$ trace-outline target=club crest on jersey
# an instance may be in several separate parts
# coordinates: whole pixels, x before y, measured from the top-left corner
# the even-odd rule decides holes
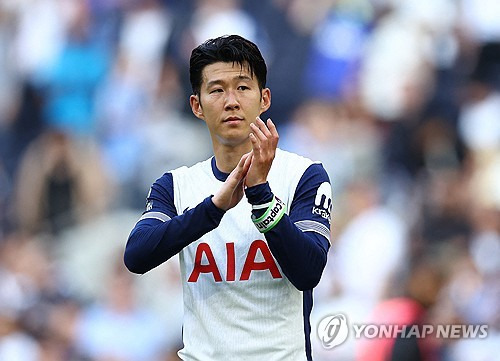
[[[325,219],[327,219],[330,223],[331,219],[332,199],[332,193],[330,184],[328,182],[324,182],[318,187],[315,199],[315,204],[312,209],[312,213],[320,216]]]

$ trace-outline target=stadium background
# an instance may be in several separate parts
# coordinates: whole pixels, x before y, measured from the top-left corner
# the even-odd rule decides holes
[[[323,161],[334,185],[333,244],[323,279],[316,290],[312,338],[316,360],[361,360],[359,342],[351,340],[329,352],[320,347],[315,331],[319,318],[340,312],[357,322],[399,319],[396,311],[386,316],[376,305],[407,294],[427,305],[426,320],[437,323],[489,324],[489,336],[483,340],[435,340],[442,360],[467,361],[499,360],[500,278],[500,3],[495,0],[349,0],[280,0],[258,1],[214,0],[0,0],[0,361],[140,361],[173,360],[181,342],[182,298],[175,260],[142,277],[126,273],[121,259],[126,237],[141,213],[149,185],[166,170],[205,159],[212,152],[205,126],[193,117],[188,107],[188,61],[191,48],[207,38],[228,33],[238,33],[258,43],[268,64],[273,106],[267,114],[279,125],[280,147]]]

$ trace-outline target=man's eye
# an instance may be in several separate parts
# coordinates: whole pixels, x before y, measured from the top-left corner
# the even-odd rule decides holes
[[[220,92],[224,91],[223,90],[219,88],[215,89],[214,89],[210,91],[210,94]]]
[[[242,85],[238,87],[238,90],[245,90],[249,89],[249,87]]]

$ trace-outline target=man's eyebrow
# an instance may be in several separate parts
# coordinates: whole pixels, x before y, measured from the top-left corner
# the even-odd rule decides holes
[[[215,85],[219,85],[224,83],[224,81],[219,79],[215,79],[217,80],[212,80],[207,82],[206,85],[206,87],[209,87]]]
[[[253,78],[247,75],[239,75],[237,76],[233,79],[244,80],[252,80]]]
[[[215,79],[210,81],[209,80],[206,84],[206,87],[210,87],[214,85],[218,85],[226,83],[225,82],[225,81],[221,79]],[[233,76],[233,80],[241,80],[250,81],[253,79],[249,76],[245,75],[238,75],[234,77]]]

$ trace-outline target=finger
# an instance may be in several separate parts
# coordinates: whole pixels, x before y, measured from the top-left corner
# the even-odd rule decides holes
[[[243,164],[243,170],[248,169],[246,168],[250,167],[250,163],[252,163],[253,152],[249,152],[245,154],[245,162]]]
[[[237,190],[244,184],[245,178],[246,177],[241,177],[241,178],[238,182],[235,188],[235,190]]]
[[[246,175],[247,172],[250,167],[253,157],[252,151],[248,153],[248,156],[245,161],[243,167],[243,173]]]
[[[238,162],[237,167],[234,169],[238,169],[238,170],[242,168],[244,163],[245,163],[245,161],[249,154],[247,153],[245,153],[245,155],[244,153]]]
[[[238,172],[239,180],[237,187],[238,187],[243,183],[251,164],[252,158],[252,152],[248,152],[250,153],[246,153],[242,158],[243,159],[245,159],[241,169],[239,173]]]
[[[245,173],[245,167],[249,158],[250,158],[251,154],[251,152],[248,152],[243,155],[240,160],[237,167],[238,169],[238,173]]]
[[[265,122],[259,117],[257,117],[256,124],[262,132],[268,138],[270,138],[272,135]]]
[[[253,156],[260,154],[260,149],[261,151],[260,144],[261,143],[260,141],[254,133],[250,133],[249,137],[251,141],[252,145],[252,148]]]
[[[275,125],[269,117],[267,120],[267,126],[272,136],[276,138],[279,138],[279,135],[277,129]]]
[[[253,156],[253,151],[251,151],[243,155],[242,158],[243,162],[242,164],[241,173],[245,176],[251,164]]]
[[[244,154],[241,158],[239,162],[237,167],[238,169],[238,173],[241,177],[242,174],[244,176],[248,170],[249,166],[250,166],[251,162],[252,151],[249,152]]]
[[[243,168],[240,174],[240,179],[237,186],[235,187],[237,188],[245,183],[245,177],[246,177],[251,164],[252,164],[252,158],[250,155],[245,161],[244,165],[243,163]]]
[[[250,152],[250,156],[246,159],[243,169],[244,169],[244,175],[240,181],[241,182],[237,185],[240,186],[241,183],[242,189],[244,189],[246,181],[246,178],[248,174],[250,167],[252,163],[253,157],[253,152]]]
[[[245,153],[240,159],[237,165],[233,171],[232,171],[228,177],[229,180],[229,178],[234,179],[238,182],[244,177],[243,169],[245,162],[250,155],[252,153]]]
[[[255,123],[251,123],[250,126],[253,132],[260,141],[266,141],[268,138],[262,131]]]

